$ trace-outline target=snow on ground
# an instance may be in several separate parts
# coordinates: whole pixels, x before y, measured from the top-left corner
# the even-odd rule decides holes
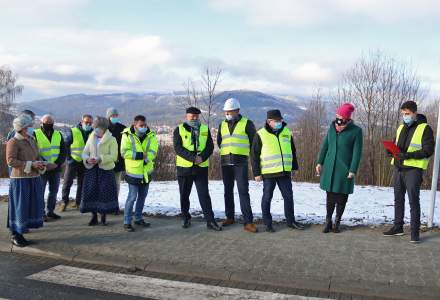
[[[394,217],[393,194],[393,189],[386,187],[364,186],[356,186],[354,195],[350,195],[343,218],[343,223],[349,225],[375,225],[392,223]],[[320,189],[317,183],[299,183],[293,182],[293,188],[296,217],[299,221],[318,224],[324,222],[326,212],[325,201],[325,192]],[[180,214],[179,188],[176,180],[167,182],[151,182],[150,189],[143,211],[149,214],[172,216]],[[224,218],[223,182],[219,181],[210,181],[209,185],[214,213],[217,218]],[[261,199],[263,187],[262,183],[251,181],[250,186],[251,205],[256,218],[261,218]],[[284,220],[283,201],[280,193],[277,187],[274,193],[271,210],[275,221]],[[430,191],[422,190],[421,197],[422,223],[426,223],[429,208],[430,196]],[[201,210],[194,186],[191,196],[191,213],[195,216],[201,215]],[[128,185],[124,182],[121,187],[121,193],[119,199],[119,206],[123,209],[128,192]],[[0,179],[0,195],[8,195],[9,179]],[[434,224],[440,227],[440,193],[438,193]],[[236,214],[240,216],[238,193],[235,189],[235,200]],[[405,218],[409,223],[409,205],[407,200]],[[76,190],[75,184],[71,191],[71,197],[74,197]],[[61,187],[57,198],[61,200]]]

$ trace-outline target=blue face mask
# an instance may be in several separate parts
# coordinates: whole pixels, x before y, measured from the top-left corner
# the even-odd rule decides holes
[[[87,132],[92,130],[92,126],[87,124],[82,124],[82,128],[84,131],[88,131]]]
[[[137,128],[137,132],[142,135],[144,135],[148,130],[148,128],[146,127],[140,127],[142,128]]]
[[[121,123],[120,122],[120,118],[114,117],[116,118],[110,118],[110,122],[113,124]]]
[[[410,116],[403,116],[403,122],[408,125],[409,125],[415,120]]]
[[[102,137],[103,135],[103,130],[100,128],[95,128],[95,129],[94,131],[96,136],[98,137]]]
[[[194,120],[190,121],[185,122],[190,126],[194,128],[196,128],[200,127],[200,123],[201,124],[199,120]]]
[[[34,131],[34,128],[33,127],[29,127],[25,130],[27,130],[27,134],[30,136],[33,135]]]
[[[282,127],[282,122],[277,122],[275,123],[273,128],[276,130],[280,130]]]

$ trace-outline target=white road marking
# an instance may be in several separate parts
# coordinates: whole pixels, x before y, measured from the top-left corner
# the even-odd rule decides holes
[[[203,284],[182,282],[148,277],[85,269],[61,265],[33,274],[27,277],[29,279],[46,282],[90,289],[120,294],[148,298],[161,299],[219,299],[238,300],[251,299],[255,300],[266,299],[315,300],[325,300],[322,298],[308,297],[267,292],[256,291],[207,285]]]

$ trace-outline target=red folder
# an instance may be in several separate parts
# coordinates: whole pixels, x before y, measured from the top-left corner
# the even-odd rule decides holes
[[[393,141],[389,140],[383,140],[382,143],[387,150],[393,155],[393,157],[397,159],[397,154],[400,153],[400,149],[395,145]]]

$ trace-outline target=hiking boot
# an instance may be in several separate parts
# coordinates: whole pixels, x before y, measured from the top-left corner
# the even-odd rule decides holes
[[[124,224],[124,227],[125,231],[130,232],[134,232],[135,230],[131,224]]]
[[[387,231],[383,232],[383,235],[386,236],[400,236],[404,235],[403,227],[394,225],[394,226]]]
[[[73,203],[71,206],[72,209],[78,210],[79,209],[79,205],[77,203]]]
[[[211,221],[213,222],[208,222],[207,224],[207,228],[210,230],[218,231],[222,231],[222,227],[218,225],[215,221]]]
[[[43,222],[48,222],[48,217],[45,213],[43,216]]]
[[[257,233],[258,231],[258,230],[255,224],[253,223],[249,223],[244,225],[244,230],[252,233]]]
[[[59,209],[60,212],[65,212],[67,207],[67,204],[64,202],[60,204]]]
[[[146,227],[150,227],[151,224],[147,222],[146,222],[142,219],[140,220],[134,221],[134,224],[140,226]]]
[[[222,222],[222,226],[227,226],[231,225],[235,223],[235,220],[233,219],[228,218],[226,219]]]

